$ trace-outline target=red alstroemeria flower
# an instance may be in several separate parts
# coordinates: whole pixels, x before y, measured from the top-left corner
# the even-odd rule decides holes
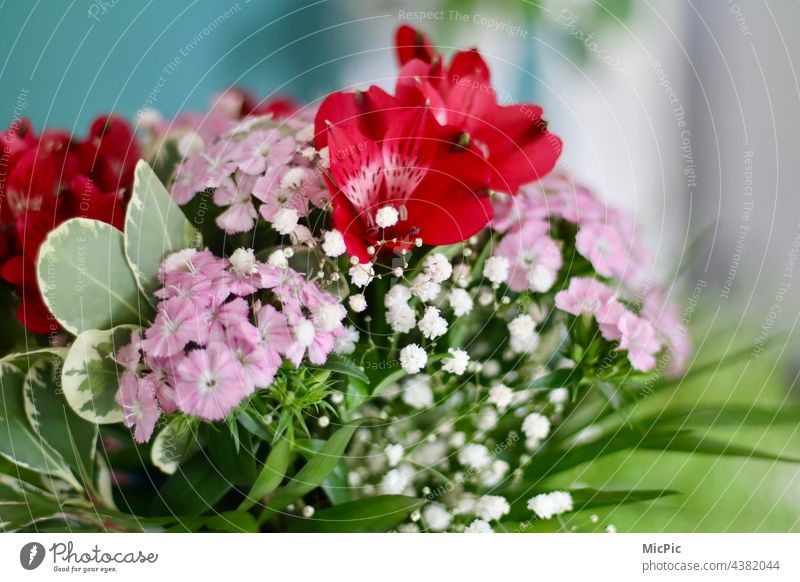
[[[548,131],[541,107],[529,104],[499,106],[491,83],[489,69],[477,50],[459,51],[453,57],[449,65],[445,65],[441,54],[435,51],[427,37],[408,25],[401,25],[396,34],[397,55],[401,65],[395,94],[402,105],[430,104],[439,123],[456,133],[465,133],[471,142],[484,152],[492,169],[490,187],[495,190],[515,194],[521,185],[540,179],[552,170],[562,150],[561,139]]]
[[[19,320],[30,332],[43,334],[57,331],[59,326],[42,301],[36,274],[36,259],[40,245],[50,231],[69,218],[80,217],[98,219],[122,229],[126,202],[139,154],[139,148],[131,128],[124,120],[111,116],[103,116],[94,121],[86,139],[78,141],[64,131],[45,131],[36,137],[27,119],[14,123],[0,138],[9,145],[7,181],[0,181],[0,231],[3,237],[0,246],[0,277],[16,287],[17,294],[21,301],[17,314]]]
[[[365,93],[334,93],[323,102],[317,114],[315,145],[319,148],[328,147],[330,155],[330,176],[327,180],[333,197],[333,226],[343,234],[349,254],[366,263],[371,256],[367,248],[407,250],[419,240],[426,244],[439,245],[456,243],[465,240],[482,229],[492,217],[492,208],[488,195],[489,169],[482,154],[474,148],[447,140],[428,106],[403,107],[394,97],[373,86]],[[395,209],[399,218],[396,224],[382,229],[376,220],[376,213],[387,206]]]

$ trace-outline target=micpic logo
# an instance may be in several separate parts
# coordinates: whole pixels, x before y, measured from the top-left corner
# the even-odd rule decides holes
[[[20,552],[20,562],[23,568],[27,570],[33,570],[40,566],[44,559],[46,551],[43,545],[37,542],[30,542],[23,546]]]

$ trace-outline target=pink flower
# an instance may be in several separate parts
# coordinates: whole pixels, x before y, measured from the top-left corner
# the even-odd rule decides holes
[[[579,277],[572,277],[568,289],[558,292],[555,297],[556,307],[573,315],[577,316],[583,313],[589,313],[593,315],[614,296],[614,292],[607,286],[593,278]]]
[[[191,341],[199,341],[203,334],[202,325],[198,313],[198,309],[192,301],[176,297],[160,303],[154,324],[146,331],[142,346],[144,350],[152,356],[161,357],[168,357],[177,354]]]
[[[285,317],[276,309],[270,305],[261,306],[256,305],[256,315],[257,327],[261,342],[265,350],[273,353],[275,357],[280,353],[285,353],[291,344],[292,340],[291,331]]]
[[[207,163],[205,178],[205,183],[206,187],[216,188],[222,184],[225,179],[235,172],[237,167],[236,154],[236,147],[234,143],[226,140],[220,140],[213,144],[205,153],[198,154],[204,158]]]
[[[559,247],[547,234],[547,230],[543,231],[535,226],[542,223],[535,222],[529,226],[524,224],[519,230],[505,236],[499,244],[494,255],[508,257],[511,267],[508,285],[513,291],[519,292],[529,289],[538,292],[547,292],[555,282],[559,271],[562,265],[562,259]]]
[[[281,357],[274,349],[264,344],[249,341],[242,335],[235,334],[230,337],[229,346],[240,368],[242,379],[249,386],[248,393],[257,388],[265,388],[272,384],[275,374],[281,363]]]
[[[620,348],[628,350],[628,359],[634,369],[644,372],[649,372],[655,367],[656,363],[655,355],[660,351],[661,345],[656,336],[655,329],[650,322],[631,313],[625,313],[619,318],[618,325],[621,332]]]
[[[581,226],[576,238],[576,248],[579,253],[589,260],[597,273],[605,277],[616,277],[623,280],[629,259],[629,254],[625,245],[617,230],[611,225],[600,223],[589,223]]]
[[[602,336],[608,341],[614,341],[620,339],[621,333],[618,327],[618,321],[623,314],[630,313],[617,298],[613,290],[597,280],[592,278],[575,277],[570,280],[568,289],[557,293],[555,297],[556,307],[562,310],[577,316],[583,313],[589,313],[595,317]]]
[[[252,230],[258,215],[252,201],[251,194],[254,181],[253,177],[238,173],[236,182],[230,177],[225,178],[219,188],[215,190],[213,197],[214,203],[219,207],[229,207],[216,218],[217,225],[229,235]]]
[[[678,376],[684,371],[692,350],[692,343],[687,330],[675,305],[668,302],[662,290],[653,287],[645,296],[642,309],[642,316],[652,323],[658,333],[668,342],[669,356],[668,370],[671,375]]]
[[[240,369],[230,350],[226,347],[218,344],[212,344],[206,349],[197,349],[190,352],[177,366],[175,393],[178,406],[184,412],[212,421],[222,419],[248,395],[250,387],[243,382]]]
[[[132,332],[130,342],[118,349],[115,356],[115,360],[127,370],[136,372],[141,361],[141,333],[139,329],[136,329]]]
[[[207,181],[206,177],[209,164],[207,160],[201,155],[196,155],[190,157],[178,166],[171,194],[175,202],[180,205],[186,204],[192,200],[196,194],[205,190],[207,186]]]
[[[120,378],[119,389],[116,396],[117,403],[122,407],[124,414],[123,423],[126,427],[134,428],[134,438],[137,442],[142,443],[149,441],[153,433],[157,421],[161,414],[157,404],[155,385],[149,377],[139,378],[132,372],[126,371]]]
[[[240,170],[245,173],[254,176],[262,175],[268,167],[278,167],[285,166],[289,161],[296,147],[295,141],[291,138],[283,138],[277,129],[254,132],[239,143],[235,155]]]

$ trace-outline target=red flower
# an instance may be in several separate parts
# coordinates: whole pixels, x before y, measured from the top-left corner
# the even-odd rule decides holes
[[[492,217],[492,208],[488,195],[489,170],[481,153],[472,147],[449,141],[427,105],[404,107],[394,98],[375,86],[365,93],[334,93],[323,102],[317,114],[315,144],[319,149],[328,146],[330,154],[330,178],[326,179],[333,196],[333,226],[344,235],[348,253],[366,263],[370,258],[368,247],[379,249],[408,249],[419,239],[426,244],[439,245],[463,241],[483,228]],[[376,219],[377,212],[387,206],[396,209],[398,220],[393,226],[381,227]]]
[[[491,168],[490,188],[515,194],[520,185],[538,180],[552,170],[562,150],[561,140],[548,131],[539,106],[529,104],[502,106],[497,104],[495,92],[491,84],[489,68],[476,49],[456,53],[447,67],[441,54],[435,51],[426,36],[407,25],[402,25],[396,33],[397,56],[401,65],[396,88],[397,99],[404,105],[430,104],[438,121],[454,134],[465,133],[471,142],[485,153]]]
[[[139,156],[139,149],[130,126],[120,118],[105,116],[94,120],[86,140],[77,141],[64,131],[46,131],[36,137],[28,120],[13,123],[0,137],[9,147],[7,157],[8,179],[0,182],[0,277],[15,286],[21,302],[16,316],[32,333],[46,333],[59,330],[58,325],[43,303],[36,275],[36,260],[39,247],[49,232],[68,218],[83,217],[101,220],[121,228],[124,220],[124,207],[133,177],[134,168]]]

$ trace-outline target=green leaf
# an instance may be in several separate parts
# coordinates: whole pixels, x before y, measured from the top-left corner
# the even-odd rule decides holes
[[[0,362],[0,455],[17,465],[35,472],[48,475],[64,480],[77,490],[82,490],[81,484],[75,479],[61,455],[31,429],[25,410],[23,399],[23,386],[26,376],[20,369],[7,362]]]
[[[196,239],[196,232],[146,161],[140,160],[136,165],[132,196],[126,213],[124,239],[125,255],[139,287],[148,298],[159,288],[158,271],[165,256],[169,254],[192,246]]]
[[[678,494],[675,490],[653,489],[627,490],[618,490],[606,491],[587,488],[570,489],[573,500],[573,511],[611,506],[623,505],[638,502],[651,500]]]
[[[129,342],[134,326],[122,326],[109,330],[89,330],[82,333],[76,338],[65,359],[62,377],[62,387],[67,401],[74,411],[84,419],[97,424],[117,423],[123,421],[123,412],[115,399],[118,389],[122,368],[114,361],[113,357],[117,350]]]
[[[275,513],[281,510],[294,501],[320,486],[335,468],[356,430],[362,421],[360,420],[337,430],[322,447],[284,487],[277,492],[275,496],[262,513],[260,521],[261,523]]]
[[[290,460],[291,444],[288,439],[283,438],[276,443],[266,460],[262,469],[244,501],[239,506],[239,510],[248,510],[257,502],[273,492],[281,483],[286,473]]]
[[[407,518],[411,513],[424,505],[427,500],[398,495],[385,495],[366,498],[338,505],[316,512],[312,518],[298,518],[290,523],[288,530],[292,532],[354,532],[373,533],[384,532],[393,528]]]
[[[256,479],[255,455],[249,432],[243,432],[240,438],[238,451],[236,437],[225,427],[209,426],[206,435],[206,452],[215,469],[234,485],[247,486]]]
[[[800,458],[771,453],[745,446],[722,442],[686,431],[674,434],[666,433],[656,433],[643,439],[639,447],[645,449],[677,452],[707,454],[718,456],[739,457],[793,463],[800,463]]]
[[[156,513],[170,512],[180,515],[199,515],[209,510],[231,489],[232,485],[227,478],[223,475],[212,465],[204,454],[198,454],[185,463],[179,466],[174,475],[167,479],[159,491],[159,497],[155,502]]]
[[[197,435],[194,431],[191,423],[185,417],[179,416],[170,420],[158,433],[153,441],[151,449],[151,462],[163,472],[169,475],[173,475],[181,462],[190,456],[195,449]]]
[[[530,389],[551,389],[570,386],[578,383],[581,378],[581,374],[579,370],[571,368],[559,368],[530,382],[523,387]]]
[[[141,297],[135,278],[125,258],[122,233],[110,225],[94,220],[75,218],[65,222],[49,233],[40,247],[37,266],[38,281],[46,305],[65,329],[76,335],[90,329],[105,330],[123,324],[139,324],[152,316],[152,306]]]
[[[206,521],[206,525],[210,530],[233,533],[258,533],[258,524],[256,518],[251,514],[245,511],[229,511],[221,513],[210,518]]]
[[[707,405],[699,404],[695,406],[678,407],[661,411],[640,420],[634,421],[644,426],[699,426],[703,427],[720,426],[770,426],[778,424],[800,424],[800,406],[785,406],[773,408],[753,405]]]
[[[321,366],[308,366],[313,369],[318,369],[327,370],[356,378],[366,383],[369,383],[369,379],[362,367],[358,366],[350,360],[339,356],[334,355],[329,357],[325,364]]]
[[[340,459],[334,468],[322,484],[321,487],[333,505],[338,505],[353,500],[352,491],[348,482],[348,477],[349,473],[347,464],[344,459]],[[305,439],[298,442],[298,446],[301,448],[303,456],[309,459],[321,449],[324,445],[325,441],[318,439]]]
[[[30,424],[35,433],[60,454],[79,480],[91,487],[95,465],[96,445],[99,427],[80,418],[67,404],[62,394],[61,383],[61,373],[62,359],[56,356],[43,356],[31,367],[26,375],[23,386],[25,411]]]

